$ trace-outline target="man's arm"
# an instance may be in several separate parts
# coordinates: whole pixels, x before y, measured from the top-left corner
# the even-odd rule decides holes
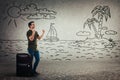
[[[32,41],[34,40],[35,30],[32,30],[32,34],[33,35],[29,36],[29,40]]]
[[[42,30],[42,35],[37,37],[39,38],[38,39],[40,40],[43,36],[45,32],[46,31]]]

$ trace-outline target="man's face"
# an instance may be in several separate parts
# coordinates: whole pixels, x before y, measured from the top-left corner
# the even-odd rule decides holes
[[[32,22],[30,28],[33,29],[35,28],[35,24],[33,23]]]

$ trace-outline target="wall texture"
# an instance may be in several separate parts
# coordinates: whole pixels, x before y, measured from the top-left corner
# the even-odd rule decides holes
[[[92,17],[91,11],[93,10],[95,6],[99,5],[104,6],[110,6],[111,18],[109,18],[107,22],[104,19],[103,26],[109,27],[108,28],[108,30],[113,30],[117,32],[118,32],[117,35],[107,35],[107,37],[116,37],[113,39],[119,39],[119,32],[120,27],[119,26],[120,16],[119,11],[120,13],[120,5],[119,7],[120,1],[118,0],[5,0],[7,1],[1,0],[0,3],[0,18],[1,16],[0,21],[1,26],[0,33],[0,38],[3,39],[12,39],[10,40],[17,39],[26,39],[26,36],[25,36],[27,29],[28,31],[27,23],[32,20],[35,21],[37,31],[40,32],[42,28],[46,30],[46,34],[45,34],[46,36],[49,29],[51,23],[54,23],[54,26],[57,31],[58,36],[60,39],[61,40],[75,40],[84,39],[87,37],[85,36],[77,36],[76,33],[80,31],[83,31],[83,27],[84,23],[87,19]],[[91,29],[91,37],[94,33]],[[87,29],[86,27],[85,31],[89,31],[88,27]],[[44,13],[48,13],[49,14],[45,17],[46,14]],[[45,14],[43,17],[42,13]]]
[[[98,58],[102,58],[105,56],[110,56],[114,57],[120,55],[119,52],[119,48],[120,32],[119,34],[120,26],[120,13],[119,15],[120,9],[120,0],[0,0],[0,30],[0,37],[1,41],[4,40],[27,40],[26,36],[26,32],[28,29],[28,22],[31,21],[35,21],[36,27],[36,29],[40,35],[43,28],[46,32],[43,38],[46,41],[42,41],[38,44],[42,44],[40,48],[42,54],[47,53],[53,52],[50,54],[46,54],[44,58],[46,59],[50,57],[52,57],[49,59],[59,59],[57,60],[63,59],[68,60],[76,58],[85,57],[86,59],[90,59],[98,56]],[[13,46],[19,46],[17,47],[12,47],[8,48],[8,53],[16,53],[20,51],[23,52],[27,52],[27,41],[26,43],[25,41],[23,45],[19,44],[22,42],[15,42],[11,43],[7,42]],[[4,43],[1,42],[2,46],[1,51],[6,51],[6,47],[4,46],[9,46]],[[50,36],[49,35],[54,37],[56,38],[51,38],[50,40],[46,40],[46,36]],[[95,16],[92,16],[92,11],[93,9],[95,13],[96,12]],[[86,53],[82,55],[80,54],[78,56],[78,53],[84,53]],[[91,50],[90,55],[89,57],[89,50]],[[113,55],[115,51],[116,55]],[[50,55],[53,53],[55,55]],[[99,15],[99,20],[98,17],[98,13]],[[54,42],[56,43],[51,43]],[[63,53],[65,54],[60,54]],[[71,54],[74,53],[76,54]],[[69,57],[71,58],[66,58]]]

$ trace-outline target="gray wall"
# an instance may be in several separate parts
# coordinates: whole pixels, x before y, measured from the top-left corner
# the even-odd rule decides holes
[[[119,15],[120,9],[120,1],[118,0],[1,0],[0,3],[0,18],[1,16],[0,21],[0,39],[8,39],[12,40],[21,39],[25,40],[26,38],[26,32],[28,29],[27,23],[32,20],[35,21],[37,31],[41,34],[41,30],[44,29],[46,30],[46,33],[44,37],[46,36],[49,29],[51,23],[55,23],[55,25],[54,25],[57,31],[58,36],[60,40],[78,40],[82,39],[83,40],[87,37],[85,36],[77,36],[76,34],[77,32],[85,30],[85,31],[89,31],[89,28],[83,29],[83,25],[87,18],[91,18],[92,17],[91,12],[94,8],[95,6],[100,5],[106,5],[110,7],[111,13],[112,18],[109,18],[107,22],[104,19],[103,25],[108,27],[108,30],[113,30],[117,32],[117,34],[115,35],[108,35],[105,37],[116,37],[113,39],[119,39],[119,34],[120,26],[119,28],[120,22],[120,13]],[[44,9],[42,8],[47,8],[47,10],[54,11],[55,11],[56,14],[54,14],[55,18],[50,19],[50,18],[45,19],[39,18],[36,19],[36,17],[32,19],[27,19],[28,16],[31,15],[40,10],[35,10],[38,9]],[[30,3],[34,3],[36,5],[30,7],[29,11],[25,11],[27,12],[25,16],[23,9],[27,7],[27,5],[32,4]],[[91,29],[91,37],[94,33]],[[20,9],[21,11],[18,10]],[[16,7],[17,5],[17,9]],[[41,17],[40,15],[39,17]],[[18,13],[19,12],[21,13]]]
[[[36,29],[40,35],[43,28],[46,31],[44,36],[43,39],[45,39],[50,27],[51,23],[55,23],[52,25],[56,30],[57,37],[62,41],[59,41],[54,43],[41,41],[37,44],[39,44],[38,49],[39,49],[41,54],[41,58],[45,60],[77,60],[82,59],[80,60],[93,59],[99,59],[103,60],[106,59],[110,60],[109,59],[113,60],[114,58],[119,60],[120,58],[120,30],[120,12],[120,0],[0,0],[0,40],[0,51],[1,55],[3,55],[11,53],[27,53],[27,48],[26,33],[28,29],[28,22],[31,21],[35,21],[36,27]],[[92,16],[91,11],[98,5],[105,6],[109,6],[111,15],[111,18],[108,18],[108,20],[103,19],[103,23],[102,27],[103,29],[101,33],[103,36],[103,38],[95,38],[95,33],[93,27],[86,26],[84,29],[83,26],[85,22],[88,18],[92,18]],[[98,24],[94,22],[94,24],[98,32]],[[11,40],[9,41],[1,41],[3,40]],[[109,41],[110,37],[112,41]],[[22,41],[17,41],[17,40],[21,40]],[[97,18],[97,16],[94,17]]]

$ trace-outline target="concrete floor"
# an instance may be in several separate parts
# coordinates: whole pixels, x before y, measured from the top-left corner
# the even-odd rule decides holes
[[[14,58],[13,61],[10,61],[10,56],[7,56],[3,58],[0,58],[1,63],[0,64],[0,80],[120,80],[120,62],[113,60],[109,61],[105,60],[107,61],[98,60],[100,61],[90,60],[82,61],[78,60],[80,61],[47,61],[41,60],[41,61],[37,69],[37,70],[40,74],[41,75],[30,77],[20,77],[16,76],[16,62]]]

